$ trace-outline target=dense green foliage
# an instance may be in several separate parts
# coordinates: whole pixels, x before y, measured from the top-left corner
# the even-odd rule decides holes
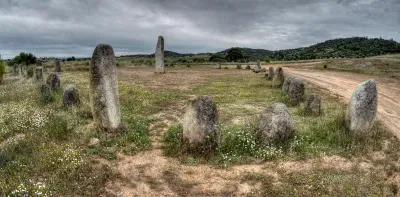
[[[264,60],[265,63],[270,63],[271,59],[270,57],[265,57]]]
[[[8,63],[10,66],[16,64],[21,64],[26,65],[35,64],[37,59],[34,55],[30,53],[25,53],[23,52],[21,53],[8,62]]]
[[[243,59],[244,57],[244,56],[240,48],[232,48],[228,50],[226,54],[225,59],[229,61],[235,61],[235,62],[240,59]]]

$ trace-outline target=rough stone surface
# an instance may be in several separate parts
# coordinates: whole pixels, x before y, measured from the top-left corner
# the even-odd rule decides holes
[[[117,76],[115,58],[113,48],[109,45],[103,44],[99,44],[95,49],[93,53],[91,62],[90,71],[90,96],[92,105],[92,109],[93,117],[95,123],[98,127],[111,132],[118,131],[123,128],[121,123],[120,112],[120,108]]]
[[[40,99],[42,104],[46,104],[50,102],[51,102],[52,98],[52,92],[50,86],[46,84],[43,84],[40,89],[40,95],[41,95]]]
[[[260,73],[261,72],[261,68],[256,67],[256,68],[253,69],[253,72],[256,73]]]
[[[32,78],[34,74],[33,68],[32,67],[28,67],[26,73],[27,71],[27,76],[28,78]]]
[[[267,144],[272,143],[281,142],[288,139],[291,134],[292,130],[292,120],[289,113],[288,109],[286,105],[281,103],[277,103],[267,108],[259,115],[259,119],[257,125],[258,131],[257,129],[257,134],[259,139],[262,144]]]
[[[283,84],[284,80],[283,69],[280,67],[278,67],[275,72],[273,78],[272,86],[275,87],[280,88]]]
[[[89,144],[87,146],[90,148],[94,148],[99,146],[100,144],[100,140],[97,138],[91,138]]]
[[[375,80],[368,80],[357,86],[355,90],[352,95],[350,102],[347,109],[346,118],[346,126],[353,134],[361,136],[370,134],[376,118],[378,102],[377,89]]]
[[[307,103],[305,108],[305,112],[307,115],[318,116],[322,113],[322,106],[321,97],[319,95],[313,94],[308,98]]]
[[[258,59],[257,64],[257,68],[260,68],[261,70],[261,63]]]
[[[236,67],[236,69],[242,69],[242,65],[239,65],[239,63]]]
[[[156,69],[156,73],[165,73],[164,62],[164,38],[161,36],[159,36],[156,48],[155,57],[156,60],[155,65]]]
[[[245,69],[250,70],[251,69],[250,65],[247,65],[245,68]]]
[[[218,114],[217,109],[215,104],[210,97],[206,96],[200,96],[190,101],[188,106],[184,115],[183,122],[183,138],[189,150],[192,150],[204,152],[212,151],[219,146],[220,134],[218,128]]]
[[[80,102],[79,93],[77,89],[74,85],[69,85],[65,87],[63,91],[63,105],[67,107],[70,106],[78,105]]]
[[[305,89],[303,81],[300,79],[296,78],[292,80],[289,87],[289,97],[292,105],[296,105],[300,104],[300,102],[304,100],[304,95]]]
[[[282,88],[282,89],[285,93],[289,93],[289,89],[291,82],[296,78],[292,76],[288,76],[290,77],[286,77],[284,80],[284,82]]]
[[[57,60],[56,63],[55,68],[55,72],[62,72],[61,67],[60,61]]]
[[[60,80],[58,74],[54,73],[50,73],[52,74],[49,74],[46,80],[46,84],[50,86],[50,87],[53,92],[57,92],[60,91]]]
[[[217,64],[217,69],[221,69],[221,64],[219,64],[221,63]]]
[[[36,74],[36,79],[39,80],[43,80],[43,68],[36,68],[35,72]]]
[[[269,67],[268,74],[268,78],[266,79],[271,80],[272,80],[274,75],[274,71],[275,72],[273,67]]]

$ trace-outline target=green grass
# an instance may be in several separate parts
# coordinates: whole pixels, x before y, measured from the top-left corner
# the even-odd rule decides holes
[[[192,93],[198,95],[210,95],[217,104],[220,120],[221,142],[219,148],[212,157],[205,157],[201,155],[187,153],[181,142],[181,138],[183,129],[181,125],[172,126],[164,135],[165,144],[164,155],[178,157],[185,163],[209,163],[224,167],[232,165],[248,163],[258,160],[266,161],[277,160],[295,160],[316,157],[326,155],[339,155],[344,157],[365,156],[372,152],[381,150],[383,141],[390,140],[396,147],[400,147],[400,143],[396,140],[391,140],[391,136],[378,121],[373,130],[373,135],[362,139],[353,137],[345,127],[344,120],[346,107],[324,94],[323,105],[323,114],[318,117],[304,115],[305,103],[298,106],[290,106],[288,97],[279,89],[271,88],[269,83],[257,78],[239,78],[239,76],[230,76],[211,79],[209,83],[194,89]],[[287,105],[293,120],[293,133],[289,140],[281,143],[261,146],[256,137],[255,132],[257,115],[266,107],[276,102],[281,102]],[[322,93],[315,89],[309,87],[306,91],[306,95],[316,92]],[[241,123],[232,123],[236,119],[243,116],[248,117]],[[251,109],[242,106],[257,106]]]

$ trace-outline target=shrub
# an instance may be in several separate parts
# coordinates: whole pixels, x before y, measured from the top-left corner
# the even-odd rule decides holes
[[[264,60],[265,63],[270,63],[271,59],[269,57],[265,57]]]

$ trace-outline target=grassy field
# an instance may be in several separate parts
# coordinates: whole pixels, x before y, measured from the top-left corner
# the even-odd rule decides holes
[[[39,88],[41,83],[33,79],[22,79],[7,75],[4,84],[0,86],[0,195],[23,196],[49,196],[56,195],[71,196],[80,195],[85,196],[114,195],[105,188],[108,182],[122,182],[126,179],[136,180],[138,177],[124,175],[117,166],[121,163],[122,158],[158,154],[155,141],[162,144],[160,158],[169,160],[168,166],[162,169],[160,177],[154,177],[145,183],[151,188],[163,194],[162,188],[163,184],[177,195],[236,195],[235,190],[222,190],[218,193],[200,191],[196,187],[201,180],[186,179],[183,171],[175,169],[188,168],[200,174],[203,166],[211,166],[210,172],[217,172],[220,168],[235,171],[235,166],[248,165],[257,165],[265,171],[273,171],[274,175],[258,172],[242,172],[231,182],[221,182],[227,186],[234,184],[247,184],[251,189],[244,195],[253,196],[311,196],[315,195],[332,196],[394,196],[399,189],[392,177],[400,172],[399,159],[400,142],[377,123],[374,129],[374,136],[362,139],[352,137],[344,127],[344,115],[346,106],[311,85],[307,85],[306,95],[317,93],[323,96],[323,115],[319,117],[312,117],[304,115],[304,103],[299,106],[290,106],[287,98],[280,89],[274,89],[266,79],[247,70],[226,69],[218,70],[201,66],[167,68],[166,75],[154,75],[152,67],[140,66],[134,67],[130,58],[119,58],[118,63],[122,65],[118,70],[122,120],[128,130],[122,134],[106,134],[93,127],[88,90],[89,75],[87,62],[70,62],[62,64],[61,82],[63,87],[71,83],[78,87],[82,103],[79,107],[67,108],[62,107],[61,92],[55,94],[52,102],[43,106],[40,101]],[[183,152],[180,137],[182,130],[179,118],[171,120],[172,124],[165,124],[165,114],[174,114],[181,117],[188,99],[198,95],[209,95],[217,105],[220,117],[221,145],[216,153],[208,157]],[[253,134],[255,121],[259,113],[268,106],[277,102],[287,103],[294,122],[294,133],[286,143],[260,146]],[[87,145],[93,137],[100,139],[100,145],[89,149]],[[323,162],[328,158],[340,158],[329,162]],[[53,63],[49,62],[44,65],[50,69]],[[294,169],[282,170],[292,165]],[[156,128],[166,132],[157,133]],[[155,159],[152,165],[158,165]],[[155,138],[158,134],[162,139]]]

